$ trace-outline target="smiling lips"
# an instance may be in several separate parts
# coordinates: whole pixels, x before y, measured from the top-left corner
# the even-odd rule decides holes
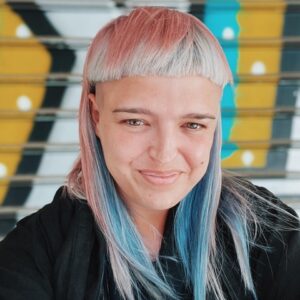
[[[152,184],[159,185],[165,185],[172,184],[176,181],[179,176],[181,172],[177,171],[161,172],[154,171],[148,170],[139,170],[140,174],[142,175],[145,180]]]

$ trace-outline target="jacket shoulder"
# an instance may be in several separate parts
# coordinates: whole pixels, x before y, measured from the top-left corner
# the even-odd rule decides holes
[[[231,205],[232,202],[237,201],[235,192],[239,192],[243,199],[249,206],[256,217],[256,227],[253,222],[248,222],[248,229],[250,233],[250,266],[253,280],[258,299],[267,300],[278,300],[287,299],[292,300],[300,299],[300,287],[297,279],[300,272],[300,227],[299,218],[294,210],[283,202],[269,190],[263,187],[257,186],[246,180],[238,178],[233,178],[222,189],[223,198],[225,205]],[[226,242],[233,246],[230,249],[234,249],[231,234],[228,233],[229,237]],[[237,287],[242,283],[237,279]],[[237,180],[237,184],[235,186],[235,180]],[[236,271],[239,275],[241,271]],[[231,268],[230,262],[228,267]]]
[[[82,200],[71,198],[68,194],[64,185],[57,190],[51,203],[46,205],[36,212],[24,218],[17,223],[15,231],[22,230],[28,230],[34,232],[39,232],[46,244],[49,252],[50,257],[55,256],[64,240],[69,230],[69,225],[74,217],[76,212],[84,203]],[[7,238],[10,239],[10,233]]]
[[[254,192],[259,196],[253,199],[258,208],[257,212],[261,211],[259,216],[260,220],[260,234],[255,249],[252,253],[251,257],[252,265],[252,271],[255,281],[257,289],[257,295],[259,299],[273,300],[290,299],[300,299],[300,288],[297,277],[300,272],[300,227],[299,218],[297,214],[294,210],[283,202],[271,192],[263,187],[253,185]]]
[[[82,206],[86,205],[83,201],[76,199],[71,199],[66,192],[65,187],[60,187],[56,193],[52,202],[46,205],[36,212],[24,218],[18,222],[16,226],[0,243],[0,299],[53,299],[51,279],[52,270],[57,256],[61,249],[67,236],[70,225],[74,218],[76,211],[80,210]]]

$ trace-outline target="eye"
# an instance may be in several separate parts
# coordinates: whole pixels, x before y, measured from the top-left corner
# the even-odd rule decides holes
[[[127,125],[136,127],[140,126],[145,125],[145,122],[143,120],[139,119],[129,119],[124,121]]]
[[[192,130],[200,130],[204,128],[205,128],[205,126],[199,123],[193,122],[189,122],[185,124],[184,127],[185,127]]]

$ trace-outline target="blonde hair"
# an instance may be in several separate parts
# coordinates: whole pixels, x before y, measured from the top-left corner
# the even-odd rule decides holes
[[[191,15],[168,9],[147,7],[134,10],[127,16],[122,16],[114,20],[99,31],[91,44],[86,62],[85,75],[91,84],[113,80],[117,80],[127,76],[180,76],[197,75],[204,76],[220,86],[225,86],[228,82],[232,82],[232,75],[224,54],[217,40],[203,23]]]
[[[166,8],[145,7],[133,10],[129,15],[119,17],[108,24],[97,33],[88,50],[83,75],[83,82],[79,118],[80,139],[81,151],[80,156],[69,176],[68,189],[71,194],[86,199],[105,238],[113,274],[118,290],[123,298],[134,300],[134,291],[139,291],[139,284],[155,299],[161,299],[167,295],[174,299],[180,299],[171,286],[155,270],[132,221],[117,193],[113,181],[106,166],[100,141],[95,134],[92,122],[90,102],[87,95],[95,90],[95,83],[121,79],[127,76],[174,76],[178,77],[196,75],[202,76],[223,87],[228,83],[232,83],[232,75],[225,56],[217,40],[202,22],[191,15]],[[220,214],[232,234],[245,287],[255,294],[249,263],[249,242],[247,216],[255,223],[256,219],[245,196],[238,195],[239,191],[233,180],[227,179],[228,190],[236,196],[236,200],[220,206],[220,195],[222,183],[221,158],[221,127],[219,118],[219,125],[216,130],[207,172],[198,184],[179,205],[175,218],[174,233],[179,253],[179,258],[184,263],[186,281],[192,285],[194,296],[197,300],[205,299],[207,290],[212,290],[218,299],[225,299],[219,277],[218,260],[216,249],[216,220],[217,212],[222,209]],[[191,230],[192,224],[198,224],[201,220],[200,224]]]

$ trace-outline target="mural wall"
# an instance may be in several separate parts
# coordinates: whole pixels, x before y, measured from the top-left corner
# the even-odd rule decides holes
[[[12,228],[18,219],[52,200],[55,191],[62,184],[78,153],[78,126],[76,117],[80,98],[80,85],[83,62],[89,42],[98,30],[111,19],[143,3],[139,1],[45,1],[29,1],[25,3],[0,0],[0,224],[0,237]],[[300,4],[289,4],[284,1],[207,1],[200,4],[184,1],[176,1],[172,7],[191,13],[206,23],[222,44],[235,76],[235,85],[226,88],[222,99],[223,145],[223,167],[248,176],[256,183],[267,187],[297,209],[300,202],[300,61]],[[151,4],[169,6],[171,1],[151,1]]]

